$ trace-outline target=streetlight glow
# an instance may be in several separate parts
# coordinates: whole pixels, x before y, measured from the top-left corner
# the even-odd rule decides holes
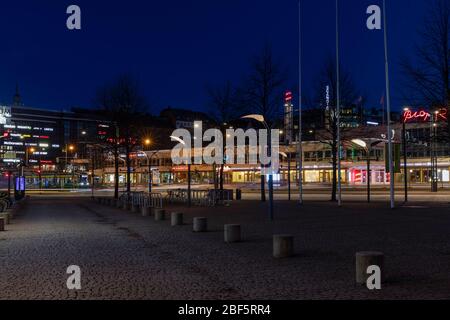
[[[366,148],[367,147],[367,143],[364,141],[360,139],[353,139],[352,142],[357,145],[363,148]]]

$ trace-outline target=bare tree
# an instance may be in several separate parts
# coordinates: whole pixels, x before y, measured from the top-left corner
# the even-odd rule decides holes
[[[141,138],[139,135],[142,125],[142,116],[148,107],[145,97],[141,93],[138,83],[129,75],[120,75],[113,83],[106,85],[98,90],[96,101],[98,106],[107,113],[109,120],[114,124],[114,130],[111,132],[114,137],[110,140],[114,152],[115,164],[115,196],[118,197],[119,159],[119,148],[124,149],[126,156],[126,165],[127,169],[126,180],[126,189],[128,193],[131,191],[131,153],[135,147],[139,144]]]
[[[448,107],[450,103],[450,2],[447,0],[433,0],[433,3],[419,31],[422,41],[415,46],[416,57],[413,60],[405,58],[400,65],[405,76],[405,86],[406,90],[405,95],[406,101],[412,105],[425,105],[433,109],[438,109],[444,107]],[[448,132],[450,136],[450,121],[448,124]]]
[[[323,129],[317,132],[317,138],[324,144],[330,147],[332,155],[332,188],[331,201],[337,201],[337,171],[338,157],[340,153],[338,149],[338,129],[337,106],[337,88],[336,63],[334,59],[330,58],[325,63],[319,79],[317,89],[316,104],[324,113],[324,120]],[[352,106],[358,99],[361,103],[364,100],[356,89],[354,85],[350,74],[341,68],[340,79],[340,95],[341,97],[340,106]],[[341,121],[341,139],[344,143],[349,128],[343,126]]]
[[[225,154],[226,134],[226,130],[231,120],[235,117],[236,111],[236,93],[230,81],[227,81],[222,87],[208,87],[207,90],[209,98],[209,105],[212,115],[217,127],[221,130],[223,137],[223,154]],[[216,168],[214,165],[214,174],[215,188],[219,187],[222,191],[224,188],[224,163],[221,162],[218,183],[216,176]]]
[[[281,110],[284,92],[286,89],[286,85],[288,77],[286,69],[280,62],[276,61],[273,55],[272,49],[270,45],[266,45],[258,56],[254,57],[251,63],[251,71],[241,91],[242,102],[245,102],[245,110],[254,113],[262,115],[269,123],[273,119],[278,118],[281,114]]]
[[[275,120],[280,118],[282,112],[281,108],[283,104],[283,97],[288,77],[287,70],[281,63],[275,60],[271,46],[267,44],[259,55],[254,57],[251,63],[251,71],[244,85],[238,92],[238,100],[239,108],[249,113],[262,115],[270,128],[273,125]],[[265,177],[261,174],[261,195],[262,201],[265,201]]]

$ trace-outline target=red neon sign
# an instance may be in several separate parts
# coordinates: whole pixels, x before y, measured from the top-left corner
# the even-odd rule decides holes
[[[291,91],[289,91],[285,93],[285,102],[291,102],[293,100],[293,96]]]
[[[405,123],[415,121],[420,121],[425,122],[431,119],[431,114],[428,112],[424,110],[417,111],[405,110],[403,114],[403,120]],[[442,109],[438,111],[436,120],[448,120],[447,116],[448,112],[447,109]]]

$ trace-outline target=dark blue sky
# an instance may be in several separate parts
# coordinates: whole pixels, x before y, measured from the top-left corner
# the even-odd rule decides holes
[[[63,109],[73,106],[90,107],[97,87],[122,73],[133,73],[138,79],[155,112],[167,106],[205,110],[207,101],[205,86],[223,83],[228,79],[238,84],[248,71],[250,58],[259,52],[266,42],[272,43],[275,53],[291,70],[291,84],[296,86],[298,79],[298,29],[298,0],[153,0],[149,1],[57,0],[2,1],[0,5],[0,102],[11,103],[16,81],[19,83],[23,101],[28,106]],[[367,5],[381,4],[381,0],[341,0],[341,51],[343,67],[351,71],[357,84],[369,98],[369,106],[377,106],[384,91],[384,64],[382,31],[368,31],[365,26]],[[302,0],[303,6],[304,81],[306,93],[310,92],[326,57],[335,52],[334,0]],[[398,108],[403,103],[398,97],[400,75],[397,63],[403,55],[409,55],[417,38],[417,29],[430,2],[426,0],[387,0],[388,6],[392,85],[394,107]],[[66,29],[66,7],[71,4],[78,4],[82,10],[82,31],[70,31]]]

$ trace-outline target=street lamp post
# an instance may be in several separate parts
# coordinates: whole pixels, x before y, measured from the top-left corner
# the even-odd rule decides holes
[[[431,172],[430,176],[431,180],[431,192],[438,192],[438,173],[437,154],[436,150],[437,126],[437,121],[438,111],[435,111],[437,112],[431,114],[430,121],[430,145],[431,167]]]
[[[146,155],[148,163],[148,192],[151,193],[152,191],[152,173],[151,162],[151,158],[144,152],[145,156]],[[144,142],[145,146],[150,146],[151,142],[151,140],[146,138]]]
[[[193,158],[189,157],[191,158],[187,161],[188,171],[188,207],[191,207],[192,200],[191,193],[191,159]],[[183,140],[178,137],[174,136],[170,136],[170,139],[171,137],[172,141],[176,141],[182,144],[182,145],[186,145],[186,144]]]
[[[255,114],[256,115],[250,115],[242,117],[242,119],[252,119],[262,123],[267,130],[268,132],[268,152],[267,154],[270,159],[272,156],[272,139],[271,130],[264,118],[264,116]],[[274,218],[274,205],[273,184],[273,174],[271,171],[269,174],[268,186],[269,192],[269,216],[272,221]],[[262,187],[263,187],[264,180],[261,181]]]
[[[404,191],[405,203],[409,202],[408,201],[408,178],[407,157],[407,142],[406,125],[406,121],[405,116],[403,116],[402,123],[402,138],[403,142],[404,172]],[[405,113],[410,110],[408,108],[403,108]]]
[[[188,166],[188,207],[191,207],[192,200],[191,193],[191,164],[189,161]]]
[[[371,155],[373,148],[377,145],[383,141],[379,140],[375,140],[373,143],[370,140],[367,142],[360,139],[356,139],[352,140],[352,142],[357,145],[361,147],[365,150],[366,155],[367,171],[366,175],[367,193],[367,202],[370,203],[371,201],[371,181],[372,177],[371,172]]]

